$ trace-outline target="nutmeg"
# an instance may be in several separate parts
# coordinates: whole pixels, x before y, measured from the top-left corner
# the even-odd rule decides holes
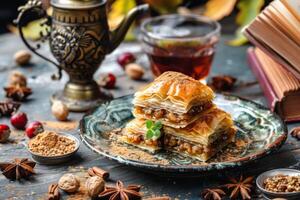
[[[17,86],[26,87],[27,85],[27,79],[21,72],[17,71],[12,71],[9,76],[9,86]]]
[[[144,74],[144,70],[139,64],[135,63],[130,63],[125,66],[125,72],[131,79],[138,80],[142,78]]]
[[[80,187],[80,183],[78,179],[75,175],[68,173],[66,174],[65,174],[59,179],[58,184],[59,188],[68,193],[72,193],[76,192],[79,188]]]
[[[97,195],[103,191],[105,186],[105,182],[101,177],[97,176],[92,176],[94,177],[90,177],[86,180],[86,184],[85,185],[88,192],[88,195],[93,198],[99,196]]]
[[[69,113],[69,111],[67,107],[63,102],[59,101],[54,101],[52,106],[51,109],[52,113],[55,117],[56,119],[60,121],[64,121],[67,120]]]
[[[31,53],[29,51],[25,50],[20,50],[16,52],[14,56],[14,58],[15,62],[19,65],[25,65],[29,63],[31,59]]]

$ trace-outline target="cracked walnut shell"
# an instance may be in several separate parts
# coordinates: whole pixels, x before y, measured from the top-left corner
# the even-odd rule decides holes
[[[76,192],[79,188],[80,187],[80,183],[78,179],[75,175],[68,173],[66,174],[65,174],[59,179],[58,184],[59,188],[68,193],[72,193]]]
[[[100,194],[103,190],[104,192],[105,182],[102,177],[96,176],[92,176],[94,177],[89,177],[86,181],[86,185],[85,185],[88,192],[89,196],[93,198],[98,196],[98,194]]]

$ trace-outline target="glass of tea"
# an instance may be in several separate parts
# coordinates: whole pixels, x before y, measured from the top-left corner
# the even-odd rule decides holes
[[[216,45],[219,40],[221,27],[219,23],[203,16],[193,15],[180,15],[176,14],[174,15],[165,15],[158,17],[146,19],[141,26],[141,31],[140,40],[142,41],[143,49],[147,54],[149,58],[152,71],[155,76],[158,76],[166,71],[174,71],[181,72],[196,79],[205,81],[210,71],[211,66],[215,51]]]

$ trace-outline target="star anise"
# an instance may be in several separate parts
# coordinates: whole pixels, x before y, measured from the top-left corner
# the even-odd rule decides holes
[[[126,187],[125,188],[123,182],[119,181],[118,180],[115,187],[106,186],[104,191],[103,192],[99,194],[99,199],[102,200],[139,200],[143,197],[142,196],[139,192],[141,187],[138,185],[129,185]]]
[[[225,193],[222,189],[216,188],[207,188],[203,190],[201,194],[204,199],[207,200],[221,200],[222,198],[223,195],[224,197]]]
[[[13,99],[15,101],[21,101],[25,100],[28,96],[32,94],[32,90],[31,89],[27,87],[23,87],[19,85],[15,85],[17,86],[12,86],[4,87],[5,93],[6,91],[6,97]]]
[[[13,180],[18,180],[22,178],[26,178],[35,173],[33,169],[35,167],[36,163],[26,158],[21,159],[17,158],[11,163],[8,162],[0,163],[0,168],[2,172],[3,175],[7,178]]]
[[[218,91],[227,91],[232,89],[237,79],[234,77],[226,75],[218,75],[220,76],[216,76],[212,77],[212,80],[210,84],[209,82],[209,85],[213,90]]]
[[[0,117],[3,116],[10,116],[12,113],[17,111],[21,105],[20,103],[14,102],[9,100],[7,101],[0,101]]]
[[[300,140],[300,127],[296,127],[292,129],[290,134],[295,138],[298,140]]]
[[[239,179],[230,178],[230,181],[231,183],[225,185],[227,188],[231,190],[230,198],[233,199],[235,199],[239,196],[241,196],[243,200],[250,199],[251,199],[250,193],[253,185],[253,177],[248,177],[245,179],[243,179],[243,175],[242,177],[241,175]]]

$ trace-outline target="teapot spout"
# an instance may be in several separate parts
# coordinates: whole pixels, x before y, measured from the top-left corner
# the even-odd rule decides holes
[[[148,4],[144,4],[139,6],[138,6],[130,11],[125,17],[118,27],[113,31],[110,34],[110,48],[108,49],[108,53],[112,52],[115,48],[119,46],[119,44],[123,41],[126,34],[131,25],[136,18],[140,15],[148,11],[149,10],[149,6]]]

